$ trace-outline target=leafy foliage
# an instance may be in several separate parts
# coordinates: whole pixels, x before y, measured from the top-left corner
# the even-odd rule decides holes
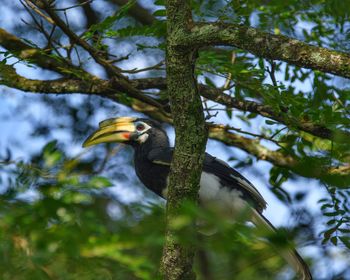
[[[111,116],[135,114],[142,106],[124,92],[103,94],[104,98],[93,96],[24,96],[10,88],[0,87],[0,125],[2,129],[0,153],[0,274],[2,279],[117,279],[159,279],[158,270],[163,245],[164,217],[162,202],[151,193],[141,189],[132,170],[130,152],[122,151],[114,158],[114,147],[102,147],[81,155],[80,145],[97,121]],[[327,168],[344,168],[349,162],[349,141],[339,134],[332,140],[316,136],[300,129],[300,124],[315,124],[334,131],[350,131],[350,90],[347,79],[255,56],[243,49],[224,46],[213,47],[203,46],[199,51],[194,71],[202,85],[217,90],[241,102],[252,101],[270,108],[273,113],[285,119],[284,123],[255,112],[241,110],[211,101],[203,100],[207,118],[229,126],[232,132],[264,144],[272,154],[276,152],[282,159],[289,156],[298,159],[298,165],[290,167],[275,165],[256,168],[261,162],[252,154],[226,150],[233,166],[240,170],[250,170],[252,178],[265,178],[269,189],[280,202],[292,209],[293,227],[289,231],[298,244],[318,248],[317,253],[309,255],[316,271],[322,270],[322,262],[333,262],[331,254],[349,258],[350,239],[349,192],[350,178],[326,173]],[[120,69],[130,79],[165,78],[165,69],[160,62],[164,61],[166,36],[166,13],[165,0],[142,2],[150,19],[150,24],[141,24],[133,11],[139,3],[130,0],[125,6],[117,6],[111,1],[95,1],[67,9],[72,1],[56,1],[55,11],[79,37],[92,45],[104,59]],[[276,35],[283,34],[310,44],[350,53],[350,30],[348,2],[339,0],[231,1],[193,0],[191,5],[195,22],[222,22],[254,27]],[[196,269],[200,279],[208,279],[206,274],[215,275],[214,279],[288,279],[290,275],[285,272],[284,263],[259,239],[262,234],[243,224],[229,224],[213,214],[190,205],[183,205],[183,216],[173,222],[182,243],[197,248]],[[0,26],[21,38],[20,43],[11,40],[15,50],[0,49],[0,71],[11,64],[21,75],[34,79],[56,80],[62,77],[77,81],[90,81],[93,88],[95,78],[109,79],[111,74],[92,60],[90,55],[56,26],[52,27],[46,19],[12,1],[4,1],[3,7],[12,13],[0,20]],[[33,48],[43,48],[37,52],[47,60],[59,62],[61,68],[42,72],[30,51],[16,49],[22,42]],[[210,237],[187,234],[186,225],[195,218],[205,220],[208,228],[215,227],[219,231]],[[350,271],[347,265],[343,270],[331,267],[322,275],[316,275],[314,279],[348,279]],[[161,86],[143,91],[144,96],[151,96],[165,103],[168,99],[165,86]],[[269,237],[282,246],[287,246],[286,233],[282,230],[275,236]],[[319,200],[318,209],[309,208],[310,201]],[[316,174],[318,180],[300,180],[300,175],[309,178]],[[141,195],[130,202],[125,198],[136,194]],[[317,194],[308,186],[318,183]],[[89,15],[85,7],[90,7],[93,13]],[[116,105],[112,100],[127,106]]]
[[[69,158],[57,145],[57,141],[51,141],[43,147],[42,151],[32,163],[15,162],[8,158],[1,166],[6,175],[13,173],[5,192],[0,196],[1,203],[0,214],[2,218],[0,224],[1,231],[0,252],[1,259],[0,272],[4,279],[10,279],[14,275],[19,279],[45,279],[49,278],[70,279],[158,279],[158,266],[162,250],[164,226],[164,208],[154,204],[125,204],[103,190],[113,184],[106,177],[82,175],[79,166],[83,164],[78,158]],[[182,210],[182,215],[170,225],[178,232],[178,238],[187,246],[197,246],[201,254],[195,267],[200,274],[209,269],[219,279],[226,279],[232,271],[237,271],[239,276],[247,279],[253,279],[263,272],[265,279],[270,279],[271,273],[283,267],[283,263],[265,242],[257,240],[260,233],[240,223],[234,225],[217,217],[213,212],[203,210],[191,204],[185,204]],[[205,221],[200,230],[214,228],[219,229],[218,233],[212,236],[188,234],[186,226],[194,219]],[[29,200],[22,193],[31,189],[36,191],[37,197]],[[284,240],[284,233],[280,232],[271,238]],[[241,257],[238,262],[233,262],[234,258],[240,252]],[[205,261],[210,263],[210,267],[203,267]],[[257,261],[253,270],[250,266]],[[268,256],[269,261],[261,261]],[[286,246],[283,240],[280,246]]]

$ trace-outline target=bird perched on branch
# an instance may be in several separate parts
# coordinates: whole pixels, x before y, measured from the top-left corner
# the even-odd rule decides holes
[[[148,119],[127,117],[122,117],[104,120],[99,125],[99,129],[96,131],[84,142],[83,147],[91,146],[102,143],[117,142],[131,145],[135,151],[134,160],[136,173],[144,185],[158,195],[166,199],[169,172],[173,151],[169,144],[169,140],[166,133],[157,122]],[[215,205],[227,215],[233,219],[238,215],[244,211],[245,215],[258,227],[268,232],[276,232],[271,223],[262,215],[262,211],[266,208],[266,202],[257,189],[243,176],[224,162],[206,153],[205,157],[200,181],[199,198],[201,205]],[[281,255],[293,268],[300,279],[306,280],[313,279],[307,265],[296,251],[292,249],[283,249]]]

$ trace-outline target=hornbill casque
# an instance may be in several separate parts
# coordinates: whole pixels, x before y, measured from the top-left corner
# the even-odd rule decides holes
[[[173,151],[167,135],[158,122],[142,118],[120,117],[105,120],[99,123],[99,130],[95,131],[83,144],[83,148],[102,143],[106,143],[115,142],[129,144],[134,148],[134,161],[136,173],[139,178],[146,187],[158,195],[166,199],[168,178]],[[206,153],[205,157],[200,181],[199,198],[200,205],[217,205],[220,210],[225,212],[225,216],[229,215],[233,221],[238,214],[244,211],[244,215],[259,228],[262,228],[264,231],[273,233],[275,230],[271,223],[262,215],[262,211],[266,208],[267,203],[257,189],[244,177],[226,163]],[[299,279],[313,279],[308,267],[295,249],[283,249],[280,253],[283,258],[290,264],[295,271]]]

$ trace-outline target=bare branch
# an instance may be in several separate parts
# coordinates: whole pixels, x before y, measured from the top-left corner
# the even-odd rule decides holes
[[[278,86],[277,81],[275,76],[276,64],[273,60],[269,60],[269,62],[271,66],[270,68],[268,67],[266,67],[266,71],[268,72],[272,82],[273,86],[276,87]]]
[[[127,73],[132,74],[138,73],[151,70],[159,70],[163,69],[160,67],[163,66],[165,63],[165,61],[162,61],[152,66],[140,69],[124,70],[122,70],[123,73]]]
[[[54,25],[54,21],[49,17],[42,12],[41,11],[38,7],[29,0],[23,0],[28,6],[29,7],[41,17],[45,19],[48,22],[53,25]]]
[[[67,11],[67,10],[76,8],[81,6],[85,7],[83,6],[89,6],[87,5],[93,2],[93,0],[84,1],[80,0],[79,1],[80,3],[78,4],[63,8],[56,8],[53,10],[58,11]]]
[[[52,27],[50,33],[46,32],[46,29],[41,19],[40,23],[36,18],[32,11],[31,7],[29,7],[22,1],[20,1],[31,17],[35,25],[34,28],[40,32],[42,34],[43,34],[47,41],[47,44],[45,48],[43,49],[47,50],[51,49],[55,51],[55,52],[60,58],[64,59],[63,57],[58,50],[54,45],[52,38],[56,27],[54,24]],[[30,3],[31,2],[27,1],[25,2],[29,2]],[[62,47],[61,44],[60,47]]]
[[[233,73],[229,72],[227,78],[223,87],[224,90],[229,89],[230,84],[232,79],[232,74]],[[231,63],[234,64],[236,58],[236,54],[234,50],[233,52],[232,50]]]
[[[136,98],[151,105],[158,107],[162,111],[162,105],[153,99],[146,96],[141,93],[130,83],[129,79],[121,74],[121,69],[111,64],[97,50],[76,34],[70,29],[52,9],[49,5],[45,3],[44,6],[45,10],[55,22],[67,36],[71,39],[73,43],[76,43],[85,49],[97,63],[104,67],[109,73],[113,73],[113,81],[115,81],[115,86],[118,86],[118,89],[125,92],[132,97]]]

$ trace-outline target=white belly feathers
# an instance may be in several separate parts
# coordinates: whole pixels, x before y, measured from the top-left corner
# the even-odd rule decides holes
[[[212,174],[206,172],[202,172],[200,182],[199,197],[200,203],[203,207],[208,208],[217,212],[223,215],[227,218],[234,219],[234,217],[245,211],[250,207],[248,203],[243,199],[242,200],[243,193],[236,189],[230,189],[227,187],[221,186],[220,179],[216,176]],[[163,192],[163,197],[166,198],[167,192],[166,188]]]
[[[221,186],[220,179],[216,176],[210,173],[202,172],[200,183],[200,188],[199,192],[200,204],[207,208],[215,210],[231,219],[250,208],[249,207],[249,204],[242,198],[243,194],[242,192],[236,189],[231,189],[227,187]]]

